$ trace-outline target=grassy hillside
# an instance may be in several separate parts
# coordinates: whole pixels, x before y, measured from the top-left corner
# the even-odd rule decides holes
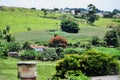
[[[114,19],[109,19],[101,18],[94,23],[95,26],[91,26],[86,24],[83,22],[81,22],[81,19],[77,19],[77,20],[79,23],[80,30],[78,34],[72,34],[59,31],[60,32],[49,32],[49,30],[54,30],[60,28],[60,22],[62,22],[58,19],[62,14],[60,13],[48,12],[47,17],[50,17],[48,18],[44,18],[44,14],[43,12],[39,10],[35,10],[23,8],[7,7],[0,7],[0,29],[4,29],[7,25],[11,26],[10,34],[11,33],[12,33],[18,42],[19,41],[36,41],[40,41],[38,40],[45,41],[43,40],[47,41],[55,34],[56,34],[60,35],[64,37],[69,41],[71,42],[75,41],[88,40],[93,36],[100,36],[98,37],[103,38],[107,30],[109,30],[109,28],[106,28],[106,26],[111,25],[115,25],[119,23],[120,22],[116,22],[112,20]],[[27,28],[31,28],[31,31],[29,32],[27,32]],[[57,19],[52,19],[53,17]]]
[[[27,30],[28,26],[29,27],[33,30],[39,30],[52,29],[56,29],[57,25],[55,24],[60,22],[59,20],[44,18],[42,17],[44,16],[42,11],[36,10],[25,9],[19,8],[11,8],[10,9],[6,7],[4,7],[2,11],[0,8],[0,29],[2,29],[7,25],[11,26],[11,33],[18,32],[28,31]],[[54,16],[58,16],[56,15],[58,14],[54,15]],[[12,9],[14,10],[12,11],[11,9]],[[49,13],[48,16],[50,16]]]
[[[60,23],[60,20],[56,19],[42,18],[44,17],[44,13],[43,12],[39,10],[35,10],[23,8],[7,7],[0,7],[0,29],[2,29],[7,25],[11,26],[11,30],[12,34],[14,32],[22,32],[27,30],[25,29],[29,27],[33,30],[39,30],[52,29],[56,29],[57,26],[59,26],[55,23]],[[108,19],[100,18],[99,20],[95,22],[95,26],[99,26],[102,27],[102,26],[104,27],[109,24],[116,24],[119,22],[113,22],[113,20],[112,19]],[[58,18],[63,14],[58,13],[50,12],[48,12],[47,17],[51,17]],[[80,26],[90,26],[85,24],[86,23],[81,23],[78,19]]]

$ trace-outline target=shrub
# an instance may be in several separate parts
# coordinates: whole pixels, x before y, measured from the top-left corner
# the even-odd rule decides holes
[[[80,64],[81,65],[80,70],[88,76],[96,76],[107,75],[111,75],[118,74],[119,68],[119,64],[115,58],[114,58],[110,55],[108,55],[106,54],[93,51],[90,51],[86,52],[81,55],[81,59]]]
[[[12,43],[8,43],[8,48],[10,52],[12,52],[17,51],[17,53],[20,49],[21,51],[21,47],[20,43],[16,42],[10,42]]]
[[[76,54],[73,55],[72,53],[71,55],[69,55],[58,61],[56,67],[57,73],[56,71],[56,76],[61,78],[65,78],[65,76],[66,72],[70,70],[74,70],[74,71],[78,70],[79,66],[80,66],[79,62],[80,56]]]
[[[48,48],[43,50],[45,51],[42,53],[41,54],[40,59],[43,60],[51,60],[52,61],[60,59],[59,58],[54,48]]]
[[[36,52],[33,50],[27,50],[23,51],[20,55],[20,58],[24,60],[32,60],[39,59],[41,55],[39,54],[41,53]]]
[[[105,41],[107,45],[108,46],[112,46],[117,47],[118,46],[118,42],[116,32],[114,28],[113,30],[109,31],[108,30],[105,36]]]
[[[49,46],[52,47],[66,47],[67,46],[67,42],[66,39],[63,38],[59,36],[55,35],[54,34],[54,38],[51,38],[49,42]]]
[[[10,34],[7,34],[5,37],[5,38],[7,41],[8,42],[15,42],[15,38]]]
[[[80,55],[74,54],[74,55],[72,54],[68,55],[62,59],[58,61],[57,65],[56,66],[56,71],[57,69],[56,76],[63,78],[64,78],[67,71],[71,70],[76,71],[81,70],[85,75],[90,76],[96,76],[109,75],[113,75],[118,74],[119,68],[119,64],[117,60],[111,56],[106,54],[100,53],[93,51],[87,51]]]
[[[92,45],[97,45],[101,42],[99,42],[100,40],[98,36],[93,36],[91,42]]]
[[[63,19],[61,23],[61,27],[62,31],[68,32],[71,33],[78,33],[79,29],[79,25],[75,22],[73,20],[67,19]]]
[[[69,80],[89,80],[89,78],[80,71],[79,70],[77,71],[69,70],[71,71],[67,71],[67,75]]]
[[[22,48],[25,49],[31,49],[30,45],[31,43],[27,41],[25,43],[24,41]]]
[[[0,57],[3,57],[8,56],[8,50],[9,52],[7,44],[3,43],[5,44],[0,43]]]
[[[65,54],[73,54],[80,53],[74,48],[66,48],[64,51]]]
[[[119,47],[120,45],[120,25],[117,25],[119,26],[110,31],[107,31],[106,35],[105,36],[105,40],[107,45],[110,46]]]

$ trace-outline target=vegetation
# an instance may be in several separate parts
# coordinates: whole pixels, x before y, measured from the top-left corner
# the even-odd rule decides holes
[[[71,33],[78,33],[79,29],[79,27],[77,23],[72,20],[68,19],[63,19],[61,23],[61,27],[62,31],[68,32]]]
[[[96,19],[96,8],[93,4],[89,4],[88,7],[87,22],[89,24],[95,23],[94,22]]]
[[[118,26],[118,27],[113,29],[113,30],[107,32],[105,36],[105,40],[107,45],[109,46],[113,46],[116,47],[120,46],[120,26]]]
[[[67,43],[66,39],[63,38],[59,36],[55,35],[54,34],[54,38],[51,38],[49,42],[50,47],[67,47]]]
[[[22,52],[20,56],[21,59],[24,60],[33,60],[41,58],[40,57],[40,53],[36,52],[33,50],[26,50]]]
[[[119,72],[118,73],[119,69],[119,64],[117,60],[111,56],[106,54],[93,51],[89,51],[85,52],[81,55],[74,54],[68,55],[64,58],[58,61],[57,65],[56,66],[56,71],[57,69],[56,76],[61,78],[65,78],[66,73],[70,70],[73,70],[74,72],[80,70],[86,75],[89,76],[94,76],[109,75],[118,74]]]
[[[12,59],[8,57],[8,52],[11,51],[16,51],[20,52],[20,59],[25,60],[39,60],[38,62],[38,66],[37,70],[38,74],[38,80],[45,80],[49,78],[50,79],[53,74],[56,74],[52,77],[56,79],[65,78],[73,80],[88,80],[87,76],[105,75],[109,75],[118,74],[119,64],[117,60],[115,59],[120,59],[120,52],[119,48],[120,42],[120,30],[118,25],[120,21],[120,19],[112,18],[110,18],[111,17],[115,16],[116,12],[119,13],[119,11],[117,10],[113,10],[114,14],[110,13],[109,18],[104,18],[100,18],[96,22],[96,9],[94,5],[91,4],[87,7],[89,8],[88,15],[84,14],[84,16],[80,17],[78,17],[81,12],[76,9],[75,14],[76,15],[71,15],[69,12],[64,14],[65,13],[60,13],[56,11],[60,10],[56,8],[55,7],[53,11],[48,9],[37,10],[34,8],[29,9],[23,8],[7,7],[3,7],[5,6],[0,7],[0,16],[1,20],[0,21],[0,53],[0,70],[0,80],[7,80],[12,79],[10,80],[16,80],[17,76],[16,65],[17,61],[20,61],[17,59]],[[43,52],[38,52],[33,50],[32,51],[30,46],[31,44],[48,46],[47,47],[49,48],[44,49],[43,48]],[[60,59],[56,66],[56,72],[55,69],[55,62],[49,62],[51,61],[55,61],[57,60]],[[87,22],[90,23],[86,25],[85,20],[87,16]],[[88,51],[92,49],[96,51]],[[50,38],[54,35],[56,35],[52,38]],[[8,75],[9,76],[11,77],[8,79]],[[41,60],[45,62],[43,62],[39,61]],[[109,47],[113,47],[114,48],[109,48]],[[94,22],[94,25],[90,25],[93,24]],[[73,34],[76,33],[78,34]]]

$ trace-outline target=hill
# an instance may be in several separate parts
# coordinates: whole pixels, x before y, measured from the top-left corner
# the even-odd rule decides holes
[[[57,25],[55,24],[60,22],[59,20],[44,18],[42,17],[44,16],[42,11],[38,10],[34,10],[25,8],[21,8],[9,7],[0,7],[0,19],[1,17],[0,22],[0,29],[2,29],[7,25],[11,26],[11,31],[12,33],[17,32],[22,32],[26,31],[29,26],[32,30],[42,30],[55,28]],[[51,16],[50,14],[47,16]],[[56,16],[58,15],[53,15]]]
[[[109,30],[110,29],[105,26],[114,25],[115,25],[119,23],[120,22],[115,22],[116,19],[99,18],[99,20],[95,21],[94,26],[89,25],[84,22],[83,21],[82,23],[83,19],[76,19],[75,17],[75,20],[77,20],[79,24],[80,30],[78,34],[72,34],[59,31],[51,32],[49,31],[51,30],[55,30],[60,29],[60,21],[61,23],[60,17],[65,14],[69,14],[67,13],[58,13],[49,11],[47,14],[47,17],[45,17],[44,12],[40,10],[30,9],[25,8],[9,7],[1,6],[0,9],[0,28],[1,30],[5,28],[8,24],[11,28],[10,33],[12,33],[18,42],[19,41],[24,41],[28,40],[33,41],[37,41],[41,40],[43,41],[47,41],[55,34],[56,34],[60,35],[64,37],[69,41],[71,42],[85,40],[83,41],[87,40],[87,41],[93,36],[97,36],[101,38],[103,38],[107,30]],[[31,28],[31,31],[29,32],[26,30],[29,28]],[[69,15],[71,16],[70,13]]]

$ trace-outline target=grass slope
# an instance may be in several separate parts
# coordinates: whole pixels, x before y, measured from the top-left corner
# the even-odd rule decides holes
[[[49,39],[53,37],[54,34],[57,34],[65,38],[65,40],[66,38],[68,42],[74,42],[78,41],[76,42],[80,41],[81,42],[90,40],[92,36],[97,36],[101,38],[101,39],[105,37],[104,36],[107,30],[108,32],[109,28],[94,27],[90,26],[92,27],[88,26],[90,27],[80,27],[80,30],[78,34],[73,34],[60,31],[51,32],[48,30],[33,31],[16,33],[12,35],[17,39],[15,40],[20,42],[29,41],[35,41],[33,42],[38,41],[49,41]]]
[[[55,29],[57,28],[57,24],[55,23],[60,23],[60,21],[56,19],[52,19],[44,18],[42,17],[44,16],[42,11],[36,10],[25,9],[19,8],[10,8],[9,10],[9,7],[5,7],[5,9],[4,7],[2,11],[0,8],[0,29],[6,28],[4,27],[7,25],[11,26],[11,33],[18,32],[22,32],[27,31],[28,26],[29,27],[33,30],[40,30],[51,29]],[[13,11],[10,9],[14,9]],[[56,16],[56,15],[57,14],[53,15]]]
[[[17,75],[17,62],[21,60],[10,58],[7,59],[0,59],[0,80],[18,80]],[[46,62],[36,61],[38,62],[37,67],[37,80],[47,80],[47,78],[50,78],[54,73],[55,75],[55,62]]]
[[[22,32],[26,31],[29,26],[32,30],[40,30],[53,29],[57,29],[58,25],[55,23],[58,23],[59,25],[60,21],[61,20],[56,19],[44,18],[44,13],[42,11],[38,10],[34,10],[23,8],[7,7],[0,7],[0,29],[6,28],[4,27],[7,25],[11,26],[11,33],[18,32]],[[120,22],[114,22],[113,19],[107,19],[101,18],[94,23],[96,25],[94,26],[105,27],[110,24],[117,24]],[[48,12],[47,17],[53,17],[58,18],[62,15],[64,14],[52,12]],[[86,27],[91,25],[88,25],[83,22],[81,22],[81,19],[77,19],[77,20],[79,23],[80,27]]]

